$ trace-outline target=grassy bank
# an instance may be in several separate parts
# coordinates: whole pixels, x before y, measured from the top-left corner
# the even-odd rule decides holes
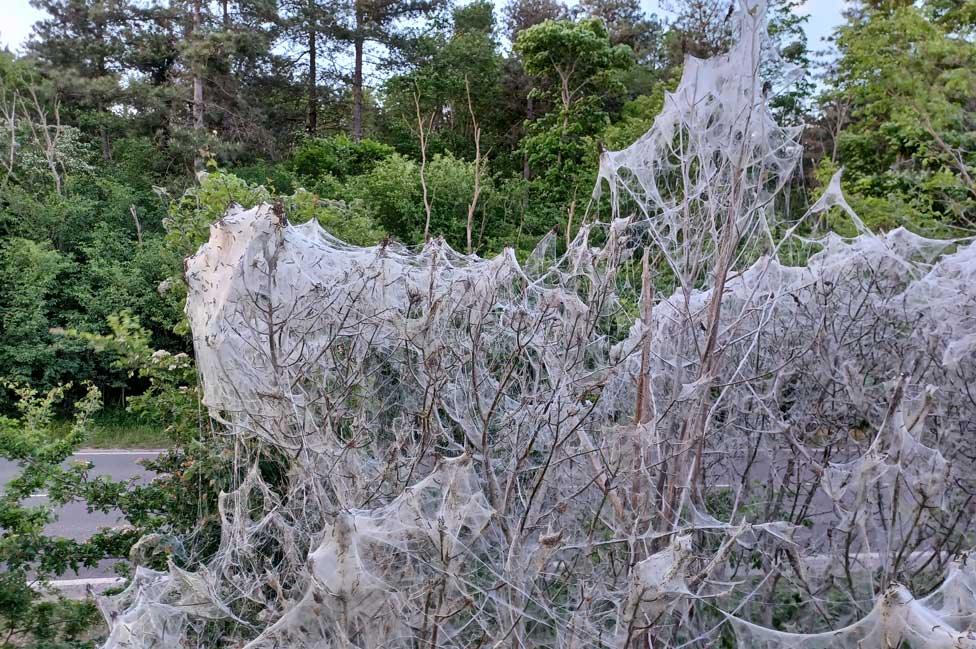
[[[159,426],[144,421],[123,410],[108,410],[96,414],[92,423],[92,430],[90,435],[82,445],[87,448],[166,448],[171,446],[173,442]],[[66,421],[61,424],[66,427],[70,424]]]

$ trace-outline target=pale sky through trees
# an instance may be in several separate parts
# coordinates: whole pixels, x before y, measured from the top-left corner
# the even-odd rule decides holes
[[[45,13],[36,9],[30,5],[29,0],[6,0],[3,4],[3,8],[0,12],[0,46],[16,51],[19,47],[29,36],[33,23],[45,15]]]
[[[28,0],[3,0],[0,12],[0,47],[5,47],[17,51],[29,36],[33,23],[45,14],[32,7]],[[842,12],[845,4],[844,0],[807,0],[800,11],[810,15],[810,20],[806,26],[811,50],[819,50],[825,48],[822,39],[830,34],[833,28],[842,22]],[[661,13],[658,0],[641,0],[649,13]],[[497,5],[503,4],[502,0],[496,0]]]

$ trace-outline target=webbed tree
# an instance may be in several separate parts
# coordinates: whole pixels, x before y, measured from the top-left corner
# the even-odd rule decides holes
[[[212,226],[210,241],[186,261],[187,305],[204,397],[214,424],[233,443],[237,488],[220,496],[221,548],[205,562],[173,561],[167,571],[139,570],[125,593],[102,601],[112,632],[106,646],[385,647],[441,646],[596,647],[709,647],[735,636],[742,647],[964,647],[973,645],[976,575],[965,557],[971,530],[973,399],[968,388],[976,373],[976,248],[967,241],[928,240],[904,230],[874,235],[842,198],[839,175],[804,216],[784,217],[783,190],[797,166],[799,129],[776,124],[760,68],[776,52],[767,46],[765,5],[744,2],[732,16],[736,40],[729,52],[689,62],[651,129],[626,150],[601,152],[595,199],[563,252],[552,232],[524,262],[509,249],[491,260],[458,253],[436,237],[417,250],[389,241],[368,248],[345,244],[311,221],[294,227],[280,204],[232,210]],[[805,222],[832,209],[851,221],[858,235],[809,239]]]

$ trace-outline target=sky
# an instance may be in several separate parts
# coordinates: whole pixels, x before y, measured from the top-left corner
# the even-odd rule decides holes
[[[842,13],[846,7],[846,0],[807,0],[795,11],[802,15],[808,15],[809,19],[805,26],[808,38],[808,44],[811,50],[816,51],[824,49],[828,46],[824,42],[825,38],[831,35],[833,29],[843,23]]]
[[[16,52],[29,36],[33,23],[44,16],[43,12],[37,10],[30,6],[29,0],[0,0],[0,47],[6,47]],[[796,11],[811,16],[806,26],[809,45],[813,51],[824,49],[825,45],[822,39],[829,35],[834,27],[841,23],[845,0],[808,0]],[[662,14],[658,6],[658,0],[643,0],[646,10],[650,13]]]
[[[17,52],[20,46],[29,36],[33,23],[47,14],[31,7],[28,0],[0,0],[0,47],[5,47]]]

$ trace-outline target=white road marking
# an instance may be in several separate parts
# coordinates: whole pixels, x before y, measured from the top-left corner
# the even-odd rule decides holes
[[[164,452],[164,450],[158,449],[148,449],[144,450],[84,450],[74,453],[75,456],[99,456],[106,455],[129,456],[135,456],[158,455]]]
[[[66,597],[75,600],[86,600],[91,594],[100,595],[112,588],[124,586],[127,581],[122,577],[100,577],[98,578],[85,578],[62,580],[54,580],[47,582],[46,586],[39,584],[32,585],[37,590],[42,590],[46,587],[58,591],[62,597]]]
[[[64,588],[86,586],[107,586],[120,584],[126,581],[123,577],[103,577],[101,578],[85,578],[61,580],[52,580],[46,583],[54,588]]]

